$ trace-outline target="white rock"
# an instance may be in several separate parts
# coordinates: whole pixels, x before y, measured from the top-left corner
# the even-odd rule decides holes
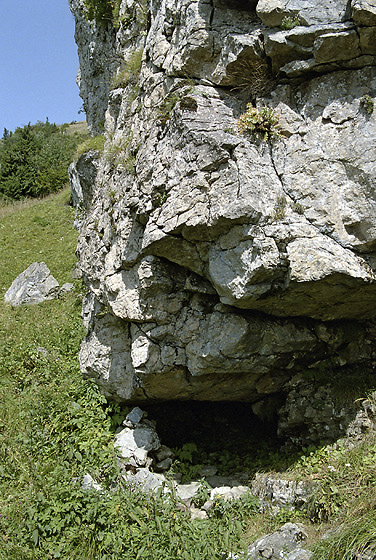
[[[50,299],[54,299],[58,295],[59,284],[55,278],[51,275],[50,271],[44,262],[38,263],[36,262],[31,265],[15,279],[10,287],[5,294],[4,298],[6,303],[16,306],[23,304],[37,304]]]

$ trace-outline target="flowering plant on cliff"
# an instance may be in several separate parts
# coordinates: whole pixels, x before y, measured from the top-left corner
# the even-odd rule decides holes
[[[264,106],[260,109],[255,108],[250,102],[247,106],[247,111],[241,115],[237,121],[238,130],[240,134],[248,133],[251,134],[261,135],[264,141],[268,140],[273,137],[281,137],[280,126],[278,122],[278,117],[273,109],[266,106]]]

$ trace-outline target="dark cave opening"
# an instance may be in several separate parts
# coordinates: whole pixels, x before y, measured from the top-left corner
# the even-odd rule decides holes
[[[218,402],[204,401],[168,401],[155,405],[143,406],[144,410],[148,412],[149,419],[157,421],[157,431],[164,444],[173,447],[178,447],[187,442],[193,442],[204,448],[209,452],[214,451],[220,446],[230,447],[236,445],[251,446],[258,442],[260,438],[273,442],[277,441],[277,417],[269,421],[262,421],[252,412],[252,403],[225,401]]]
[[[277,414],[273,415],[263,421],[253,413],[251,402],[223,401],[218,402],[200,401],[166,401],[166,402],[141,407],[148,413],[148,419],[156,422],[156,430],[160,438],[161,443],[173,449],[181,449],[187,444],[195,444],[197,451],[194,455],[193,462],[218,465],[223,474],[240,470],[253,471],[272,468],[283,469],[287,467],[291,458],[287,456],[283,448],[284,442],[277,434]]]

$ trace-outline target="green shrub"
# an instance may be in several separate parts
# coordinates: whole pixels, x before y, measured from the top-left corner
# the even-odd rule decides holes
[[[103,23],[112,22],[113,16],[113,10],[116,9],[118,3],[120,2],[113,0],[84,0],[84,15],[87,20],[94,20],[98,23]]]
[[[286,215],[286,213],[287,201],[285,196],[278,196],[277,199],[275,206],[274,214],[274,218],[277,220],[282,220]]]
[[[124,62],[122,66],[112,79],[111,84],[112,89],[120,88],[124,88],[129,85],[136,86],[138,81],[142,65],[142,61],[143,49],[141,48],[132,52],[127,61]]]
[[[84,16],[88,21],[93,20],[100,24],[104,24],[111,23],[117,31],[121,25],[127,26],[132,21],[137,22],[141,27],[145,27],[147,22],[147,11],[146,0],[140,0],[136,1],[131,11],[122,16],[120,14],[121,0],[84,0]]]
[[[247,111],[240,116],[237,122],[238,130],[240,134],[249,134],[259,136],[261,136],[264,141],[269,140],[274,137],[281,137],[280,127],[278,121],[278,117],[273,109],[265,106],[260,109],[255,108],[250,102],[247,106]]]

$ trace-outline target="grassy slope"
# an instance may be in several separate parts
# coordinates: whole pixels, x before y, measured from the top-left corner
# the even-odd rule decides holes
[[[34,261],[45,261],[60,284],[70,280],[75,261],[74,251],[77,233],[72,229],[73,211],[67,204],[69,194],[66,190],[41,201],[35,200],[0,208],[0,560],[18,560],[59,558],[79,560],[96,559],[175,559],[177,555],[184,559],[221,558],[221,550],[232,548],[237,542],[248,517],[256,509],[253,498],[235,506],[218,504],[210,523],[192,523],[188,514],[159,498],[153,499],[124,491],[101,494],[81,491],[80,484],[72,482],[88,471],[105,485],[104,471],[114,481],[118,476],[112,441],[114,429],[122,421],[111,422],[119,413],[118,407],[107,403],[92,383],[82,380],[79,370],[77,356],[83,333],[80,316],[81,299],[78,284],[74,294],[39,305],[14,308],[4,303],[3,296],[15,277]],[[37,354],[39,345],[47,350],[47,355]]]
[[[67,205],[69,193],[64,191],[42,200],[33,200],[0,209],[0,560],[46,560],[52,558],[83,560],[132,560],[136,558],[159,560],[197,560],[222,558],[222,552],[231,550],[238,545],[241,533],[246,543],[289,520],[298,520],[310,526],[313,540],[328,527],[342,526],[332,539],[318,545],[314,558],[320,560],[353,560],[355,552],[376,544],[376,439],[373,435],[359,448],[350,452],[325,448],[310,451],[285,474],[291,478],[312,478],[318,485],[308,514],[316,523],[311,526],[307,515],[282,512],[276,517],[256,514],[253,499],[235,505],[218,502],[207,521],[190,522],[189,515],[158,498],[152,499],[123,491],[100,494],[83,491],[71,481],[88,472],[105,482],[103,467],[114,478],[118,477],[111,444],[115,422],[111,425],[111,417],[120,412],[116,406],[110,406],[91,383],[81,379],[77,358],[78,348],[83,335],[80,316],[80,285],[76,282],[76,291],[62,299],[47,302],[42,305],[14,308],[4,304],[2,297],[14,278],[34,261],[45,261],[60,284],[70,281],[75,259],[74,252],[77,234],[72,228],[73,210]],[[38,355],[38,346],[46,348],[48,356]]]

